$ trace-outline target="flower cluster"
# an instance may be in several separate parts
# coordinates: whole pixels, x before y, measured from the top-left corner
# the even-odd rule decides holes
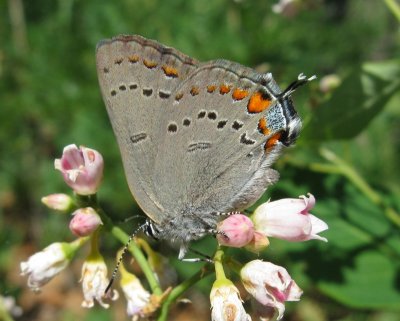
[[[217,224],[216,235],[219,245],[213,259],[216,277],[210,295],[212,321],[229,320],[252,320],[243,305],[239,291],[235,284],[225,276],[223,264],[231,264],[240,277],[244,288],[252,297],[258,314],[265,320],[269,320],[276,314],[277,321],[283,317],[286,301],[299,301],[302,291],[284,267],[257,259],[242,265],[232,260],[225,260],[223,247],[227,246],[246,249],[258,253],[269,245],[269,238],[277,238],[293,242],[312,240],[328,241],[319,234],[329,228],[327,224],[310,213],[316,203],[313,195],[309,194],[295,199],[284,199],[262,204],[249,216],[236,212]],[[99,250],[99,241],[103,223],[111,221],[98,205],[96,197],[103,175],[103,159],[100,153],[89,148],[70,145],[65,147],[61,158],[55,160],[55,168],[61,172],[65,182],[74,192],[74,197],[62,193],[52,194],[42,198],[42,202],[51,209],[73,214],[69,224],[70,231],[78,238],[71,242],[56,242],[36,253],[20,264],[21,274],[28,276],[28,286],[36,292],[67,267],[78,251],[85,244],[90,243],[90,251],[82,265],[81,280],[83,295],[82,307],[91,308],[97,303],[104,308],[110,307],[109,302],[119,299],[118,291],[112,289],[106,264]],[[127,271],[121,259],[122,254],[128,249],[128,243],[118,255],[117,266],[121,272],[120,286],[127,302],[127,314],[133,320],[149,317],[166,302],[169,307],[168,296],[172,292],[170,287],[162,293],[162,277],[170,272],[165,264],[165,258],[151,249],[148,243],[141,238],[135,242],[137,255],[132,251],[144,273],[152,289],[152,293],[143,287],[138,277]],[[106,230],[116,230],[108,225]],[[185,289],[183,285],[174,289]],[[123,239],[119,231],[118,238]]]
[[[328,229],[327,224],[308,212],[315,206],[315,199],[312,194],[308,194],[308,198],[300,195],[299,199],[283,199],[271,202],[267,202],[259,206],[250,218],[243,214],[233,214],[219,224],[217,238],[220,244],[225,246],[238,247],[259,245],[263,242],[264,247],[270,243],[264,239],[268,237],[273,237],[289,241],[305,241],[313,239],[321,240],[327,242],[326,238],[319,236],[319,233]]]
[[[281,319],[285,310],[284,302],[289,301],[299,301],[302,291],[284,268],[271,263],[258,260],[253,260],[245,265],[241,270],[240,274],[242,283],[245,288],[258,303],[258,309],[260,314],[271,314],[271,308],[277,309],[278,313],[277,320]],[[217,278],[214,284],[210,296],[212,311],[212,320],[219,321],[236,320],[234,321],[251,320],[250,316],[246,312],[243,306],[239,291],[234,284],[224,276],[218,278],[218,273]]]
[[[238,213],[232,214],[218,225],[217,239],[221,245],[236,247],[245,247],[257,252],[269,245],[268,236],[294,242],[305,241],[315,239],[327,242],[327,238],[317,235],[328,228],[327,224],[308,212],[315,206],[315,198],[311,193],[307,196],[301,196],[297,199],[284,199],[272,202],[267,202],[257,207],[251,217]],[[248,291],[257,302],[258,306],[258,311],[261,315],[266,314],[271,318],[271,309],[278,311],[277,321],[283,317],[286,301],[299,301],[302,291],[291,278],[285,268],[263,260],[255,260],[247,263],[241,270],[240,274],[244,288]],[[224,287],[215,283],[212,292],[211,299],[213,310],[213,321],[228,320],[249,320],[245,313],[237,290],[231,281],[228,288],[225,281]]]
[[[102,180],[104,163],[102,155],[95,150],[84,147],[79,148],[73,144],[65,147],[61,158],[55,160],[55,168],[61,172],[65,182],[73,191],[76,197],[76,203],[71,196],[61,193],[51,194],[42,198],[42,203],[51,209],[62,212],[72,212],[69,228],[74,235],[78,237],[74,242],[57,242],[36,253],[20,264],[21,274],[28,276],[28,285],[33,291],[37,292],[52,279],[67,267],[80,248],[89,241],[91,245],[90,253],[82,264],[81,281],[83,293],[82,307],[91,308],[97,303],[104,308],[108,308],[110,304],[106,300],[115,301],[120,296],[116,290],[105,291],[110,283],[108,276],[108,269],[102,256],[99,252],[99,232],[103,222],[97,210],[90,206],[80,206],[87,204],[97,205],[95,196]],[[122,264],[121,271],[123,276],[121,280],[121,288],[127,300],[127,313],[134,321],[137,317],[146,315],[143,310],[150,301],[150,293],[143,288],[139,279],[125,270]]]

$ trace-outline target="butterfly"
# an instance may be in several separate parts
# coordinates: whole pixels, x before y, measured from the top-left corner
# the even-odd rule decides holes
[[[293,105],[291,94],[299,86],[314,78],[301,75],[282,92],[270,73],[263,74],[235,62],[220,59],[206,62],[200,62],[172,48],[137,35],[130,36],[122,35],[99,42],[96,51],[97,71],[102,94],[120,150],[126,176],[131,193],[148,218],[148,232],[156,238],[177,242],[180,246],[180,259],[185,255],[189,243],[215,231],[222,214],[245,209],[257,201],[269,186],[278,180],[279,174],[271,166],[284,148],[293,144],[298,136],[301,128],[301,121]]]

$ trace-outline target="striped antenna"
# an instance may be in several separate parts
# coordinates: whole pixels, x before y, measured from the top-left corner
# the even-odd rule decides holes
[[[110,289],[115,279],[123,258],[128,250],[129,247],[131,242],[136,235],[141,231],[145,231],[150,222],[146,221],[145,223],[141,225],[130,235],[128,240],[127,242],[124,246],[113,271],[112,274],[111,278],[106,288],[104,293],[107,294],[107,293]]]
[[[317,78],[315,75],[312,76],[308,78],[302,73],[298,76],[298,79],[292,82],[279,96],[279,98],[283,98],[289,96],[299,87]]]

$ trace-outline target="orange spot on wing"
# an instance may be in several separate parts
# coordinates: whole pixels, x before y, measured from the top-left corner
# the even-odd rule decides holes
[[[139,58],[139,56],[137,55],[132,55],[128,57],[128,61],[131,63],[135,63],[138,62]]]
[[[269,135],[270,133],[270,131],[268,127],[267,126],[267,122],[265,118],[266,117],[262,117],[259,121],[258,126],[259,131],[264,135]]]
[[[229,93],[231,89],[231,86],[223,84],[223,85],[220,86],[220,94],[224,95],[225,94]]]
[[[183,93],[179,93],[175,96],[175,100],[178,101],[181,99],[182,99],[183,95]]]
[[[282,134],[279,132],[275,134],[268,139],[265,145],[265,149],[267,150],[271,148],[277,144],[277,143],[280,139]]]
[[[271,100],[267,97],[261,92],[255,92],[251,97],[248,103],[247,107],[249,112],[252,113],[259,113],[263,111],[268,108],[271,104]]]
[[[164,72],[165,75],[169,77],[176,78],[178,77],[178,73],[177,69],[174,68],[170,66],[165,65],[163,66],[162,67],[162,68]]]
[[[249,91],[245,90],[239,88],[237,88],[233,91],[232,96],[232,98],[235,100],[241,100],[248,96],[248,92]]]
[[[194,86],[194,87],[191,88],[190,93],[192,96],[195,96],[199,94],[199,88]]]
[[[207,86],[207,91],[208,93],[212,93],[216,90],[216,86],[214,85],[211,85]]]
[[[150,60],[143,59],[143,63],[147,68],[152,69],[156,67],[157,65],[157,63],[153,61],[148,61]]]

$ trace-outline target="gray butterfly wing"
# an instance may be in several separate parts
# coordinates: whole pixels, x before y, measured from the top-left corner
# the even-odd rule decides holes
[[[151,219],[157,222],[163,217],[164,206],[154,189],[153,176],[158,149],[163,139],[160,135],[164,135],[160,128],[164,112],[164,107],[173,91],[188,74],[197,68],[197,61],[171,48],[166,47],[154,41],[137,36],[119,36],[110,40],[105,40],[98,44],[96,51],[96,61],[100,87],[120,150],[126,175],[130,189],[139,205]]]
[[[159,199],[162,199],[166,214],[163,227],[172,222],[174,227],[169,234],[176,238],[194,239],[196,235],[187,235],[207,226],[213,226],[217,218],[214,212],[236,210],[248,207],[258,199],[270,184],[278,179],[277,172],[269,168],[276,158],[284,145],[290,145],[295,139],[300,129],[301,123],[293,107],[289,98],[279,97],[280,90],[270,74],[259,74],[251,69],[229,61],[220,60],[204,64],[190,74],[187,79],[178,86],[165,110],[162,132],[164,136],[155,164],[153,180],[158,182],[154,187]]]

